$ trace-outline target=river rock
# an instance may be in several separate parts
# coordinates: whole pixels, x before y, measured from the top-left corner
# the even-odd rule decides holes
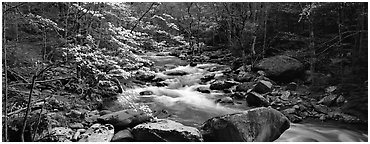
[[[201,79],[202,82],[207,82],[215,78],[215,74],[213,73],[208,74],[204,75]]]
[[[246,93],[242,92],[234,92],[236,93],[232,93],[231,96],[232,97],[235,99],[245,99],[246,97]]]
[[[247,93],[247,95],[246,100],[249,107],[252,106],[258,106],[256,107],[264,106],[268,106],[269,104],[266,98],[265,99],[262,95],[255,92],[251,92]]]
[[[112,142],[130,142],[134,141],[134,138],[132,134],[131,129],[125,129],[123,130],[122,130],[116,133],[113,137],[111,141]]]
[[[240,82],[248,82],[252,80],[253,79],[253,75],[247,72],[241,72],[236,76],[235,76],[234,80]]]
[[[73,123],[69,124],[69,127],[73,129],[80,129],[84,128],[83,124],[81,123]]]
[[[226,89],[231,88],[234,84],[223,81],[217,81],[215,82],[210,85],[210,89],[213,90],[222,90]]]
[[[336,102],[336,98],[337,100],[338,95],[334,94],[328,94],[330,95],[326,96],[323,98],[317,103],[322,104],[323,104],[327,106],[331,106],[335,104]]]
[[[163,74],[171,76],[181,76],[189,74],[188,73],[188,72],[181,70],[166,70],[168,71],[164,71]]]
[[[328,115],[328,117],[335,120],[342,121],[346,123],[362,123],[363,121],[358,118],[354,116],[349,115],[341,112],[329,112]]]
[[[248,92],[248,90],[253,89],[254,85],[254,83],[252,82],[245,82],[243,83],[238,85],[235,90],[237,92]]]
[[[155,94],[151,91],[147,90],[146,91],[142,91],[138,94],[143,95],[151,95]]]
[[[81,133],[87,132],[86,131],[86,129],[78,129],[74,135],[73,136],[73,141],[75,141],[79,140]]]
[[[101,115],[109,114],[113,112],[109,110],[102,110],[98,113]]]
[[[253,68],[255,70],[262,70],[266,72],[266,76],[274,80],[279,81],[290,81],[294,79],[295,78],[299,78],[303,73],[303,64],[299,61],[293,58],[287,56],[279,55],[280,56],[268,57],[270,58],[265,58],[258,62]]]
[[[283,112],[283,114],[291,121],[289,122],[297,123],[302,121],[304,119],[302,117],[298,116],[295,114],[294,113],[290,114]]]
[[[336,105],[339,106],[343,105],[346,101],[347,100],[343,97],[345,96],[339,95],[336,100]]]
[[[212,118],[208,120],[202,125],[200,129],[204,139],[204,141],[209,142],[267,142],[271,142],[275,140],[286,130],[290,127],[290,123],[288,119],[281,113],[271,108],[255,108],[243,112],[216,117]]]
[[[138,125],[133,128],[132,132],[136,141],[147,142],[199,142],[203,141],[202,137],[198,129],[197,129],[193,127],[185,126],[180,123],[173,121],[165,119],[160,119],[158,120],[150,123],[146,123]]]
[[[291,82],[286,86],[286,90],[295,91],[296,90],[298,86],[297,83],[293,82]]]
[[[222,98],[217,100],[216,102],[221,103],[233,103],[233,99],[230,97],[224,97]]]
[[[72,139],[74,134],[73,130],[69,128],[63,127],[56,127],[52,129],[50,133],[52,134],[49,138],[50,141],[55,142],[71,142]]]
[[[263,80],[260,80],[255,86],[253,89],[254,91],[262,94],[269,92],[273,91],[272,90],[272,88],[273,84],[271,82]]]
[[[155,78],[155,74],[150,73],[148,72],[138,71],[137,73],[136,71],[136,76],[134,77],[138,80],[143,81],[150,81],[154,79]]]
[[[318,104],[320,105],[313,105],[315,110],[318,112],[320,112],[326,114],[327,114],[332,111],[330,108],[324,105]]]
[[[94,110],[95,111],[89,111],[84,114],[84,120],[89,123],[93,123],[97,122],[98,117],[100,117],[100,113],[99,112]]]
[[[197,86],[196,91],[203,93],[210,93],[210,90],[206,87],[198,87]]]
[[[192,62],[188,65],[192,67],[193,67],[197,66],[197,63],[193,62]]]
[[[107,123],[112,124],[115,128],[116,130],[120,130],[124,129],[128,127],[133,127],[141,123],[149,121],[152,118],[149,115],[141,111],[133,109],[125,109],[127,110],[123,110],[119,111],[104,115],[98,118],[98,122],[103,123]]]
[[[109,142],[112,138],[114,134],[114,129],[113,125],[109,124],[102,125],[100,124],[94,124],[88,130],[87,129],[85,133],[80,135],[81,139],[80,138],[79,142]]]
[[[283,100],[288,101],[290,97],[291,93],[290,91],[284,91],[280,92],[281,96],[279,97]]]

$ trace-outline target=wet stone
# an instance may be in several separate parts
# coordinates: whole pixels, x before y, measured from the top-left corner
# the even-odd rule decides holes
[[[151,95],[155,94],[151,91],[143,91],[138,94],[142,95]]]

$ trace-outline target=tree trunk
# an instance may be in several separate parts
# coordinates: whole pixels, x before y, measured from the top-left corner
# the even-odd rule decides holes
[[[67,5],[67,10],[65,18],[65,33],[64,37],[67,38],[68,34],[68,23],[69,9],[69,3],[65,4]]]
[[[5,74],[4,83],[4,92],[5,90],[4,99],[4,116],[5,114],[4,121],[4,134],[5,140],[2,141],[8,142],[8,125],[7,108],[8,101],[7,98],[8,91],[7,84],[7,53],[5,45],[6,45],[6,17],[7,16],[3,15],[3,28],[2,45],[4,52],[4,70]],[[6,5],[4,5],[4,9],[6,9]]]
[[[266,4],[264,8],[265,10],[264,26],[264,38],[263,43],[262,58],[266,57],[265,56],[266,45],[267,33],[267,26],[268,14],[267,3],[264,4]]]
[[[310,68],[312,81],[312,86],[315,86],[315,79],[316,79],[314,75],[315,75],[315,68],[316,56],[315,51],[314,32],[314,28],[312,15],[311,14],[308,18],[309,24],[309,37],[310,41],[309,45],[309,49],[311,52]]]

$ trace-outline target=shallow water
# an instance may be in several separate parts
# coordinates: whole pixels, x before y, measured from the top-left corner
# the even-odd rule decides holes
[[[167,118],[174,120],[183,124],[196,127],[201,125],[205,121],[213,117],[243,111],[249,109],[243,102],[238,103],[234,105],[223,105],[215,102],[218,98],[222,97],[223,92],[213,91],[209,94],[200,93],[195,90],[198,87],[209,87],[209,84],[199,85],[200,79],[204,74],[209,73],[204,69],[215,67],[225,67],[215,64],[202,64],[195,67],[185,66],[179,66],[171,70],[182,70],[191,74],[183,76],[167,76],[162,73],[157,73],[157,77],[162,77],[167,78],[170,85],[166,87],[151,87],[130,89],[124,92],[121,97],[119,97],[115,104],[116,109],[120,109],[119,105],[123,105],[127,107],[144,109],[152,112],[165,111],[169,114]],[[368,141],[368,135],[350,127],[346,128],[338,125],[332,125],[329,123],[319,123],[309,122],[307,123],[297,124],[291,123],[290,128],[281,135],[277,142],[357,142]],[[151,56],[152,60],[157,58],[157,63],[164,62],[160,60],[171,62],[163,56]],[[142,96],[138,93],[145,90],[150,90],[155,94]],[[222,73],[219,71],[215,71],[216,77],[222,77]],[[177,59],[176,63],[182,63]],[[170,59],[175,59],[177,58],[170,57]],[[113,108],[115,106],[111,104]]]

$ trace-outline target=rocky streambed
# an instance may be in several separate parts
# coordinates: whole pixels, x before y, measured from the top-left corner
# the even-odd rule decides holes
[[[97,141],[176,141],[180,142],[193,141],[202,141],[206,142],[213,141],[326,141],[367,141],[367,132],[357,130],[345,125],[328,126],[328,122],[308,123],[304,119],[314,118],[321,121],[332,120],[343,121],[347,123],[362,123],[358,118],[338,111],[335,107],[345,102],[340,96],[333,94],[330,88],[322,99],[309,98],[310,93],[306,87],[292,82],[280,85],[267,77],[274,78],[279,77],[279,74],[292,76],[301,70],[299,64],[294,64],[290,66],[285,66],[289,73],[279,69],[276,73],[272,67],[264,68],[263,62],[256,71],[250,66],[242,67],[234,71],[228,66],[210,63],[202,64],[189,64],[174,56],[162,55],[157,56],[153,53],[144,57],[154,61],[157,73],[141,73],[137,75],[138,86],[126,90],[115,98],[105,100],[102,110],[87,116],[93,125],[87,129],[78,125],[68,128],[54,128],[56,138],[64,138],[68,141],[86,141],[90,142]],[[294,63],[295,61],[286,57],[276,57],[282,61],[289,61]]]

